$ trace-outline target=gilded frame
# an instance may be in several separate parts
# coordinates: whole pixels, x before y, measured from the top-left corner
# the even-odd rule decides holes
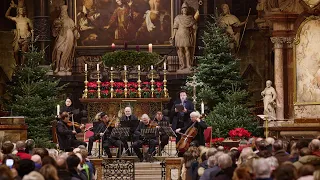
[[[174,36],[173,35],[173,25],[175,13],[175,9],[177,5],[174,0],[168,0],[166,1],[170,1],[171,6],[170,9],[170,16],[171,14],[170,21],[170,26],[171,24],[170,37]],[[77,49],[98,48],[111,48],[112,41],[110,44],[106,45],[78,45],[78,41],[76,44]],[[78,26],[77,11],[77,1],[80,1],[78,0],[73,0],[73,14],[75,25]],[[146,44],[137,44],[131,45],[133,47],[130,47],[130,45],[129,43],[129,48],[134,48],[137,46],[135,45],[139,45],[139,47],[143,49],[148,48],[148,43]],[[169,43],[167,44],[153,44],[154,47],[169,47],[173,46]],[[122,44],[116,44],[117,48],[122,48],[125,46]]]
[[[302,29],[304,26],[304,25],[313,20],[320,20],[320,17],[318,16],[309,16],[311,17],[307,17],[300,25],[297,31],[296,36],[294,39],[293,46],[293,56],[294,74],[294,106],[299,106],[316,105],[320,105],[320,102],[298,102],[297,99],[297,63],[297,56],[296,58],[297,49],[296,49],[298,44],[300,44],[300,36]]]

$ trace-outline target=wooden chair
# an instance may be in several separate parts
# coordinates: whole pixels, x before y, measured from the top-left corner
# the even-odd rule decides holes
[[[204,134],[205,142],[205,146],[210,148],[211,147],[212,135],[212,127],[210,126],[209,128],[208,126],[206,130],[205,128]]]

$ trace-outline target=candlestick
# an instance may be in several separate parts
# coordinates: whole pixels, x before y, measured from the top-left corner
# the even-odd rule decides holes
[[[163,88],[164,92],[164,97],[167,98],[169,97],[167,86],[167,81],[166,77],[167,71],[165,68],[163,72],[164,74],[164,80],[163,78],[164,90]]]
[[[141,80],[140,75],[141,77],[140,65],[138,65],[138,81],[137,79],[138,87],[138,96],[140,99],[142,95],[141,90]]]
[[[201,105],[201,114],[204,114],[204,104],[202,100]]]
[[[127,71],[127,68],[125,64],[124,67],[124,71]]]
[[[59,116],[60,112],[60,105],[57,105],[57,116]]]
[[[99,71],[99,64],[97,64],[97,71]]]
[[[112,51],[115,51],[115,44],[113,42],[111,46],[112,47]]]
[[[154,79],[154,75],[153,66],[151,66],[152,70],[151,68],[151,82],[150,80],[151,84],[151,97],[154,98],[154,81],[155,83]]]
[[[149,52],[152,53],[152,45],[151,42],[148,46]]]
[[[164,70],[166,70],[166,62],[164,62]]]
[[[114,96],[114,91],[113,87],[114,83],[113,78],[113,67],[111,67],[110,76],[110,87],[111,85],[110,92],[110,98],[113,98]]]
[[[127,84],[128,83],[127,78],[127,70],[125,65],[124,76],[124,88],[125,86],[124,91],[125,98],[127,98],[128,93]]]
[[[153,65],[151,65],[151,70],[153,70]]]
[[[97,78],[98,78],[97,83],[97,91],[98,99],[102,98],[101,97],[101,93],[100,84],[101,84],[100,77],[100,72],[98,69]],[[99,67],[100,66],[97,66],[97,70]],[[97,65],[99,65],[98,63]]]
[[[88,73],[87,68],[87,64],[85,64],[85,82],[84,80],[85,87],[84,91],[83,98],[87,98],[88,92],[88,82],[87,77]]]

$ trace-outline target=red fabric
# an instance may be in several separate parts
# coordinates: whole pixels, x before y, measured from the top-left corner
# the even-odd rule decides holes
[[[23,151],[17,151],[19,152],[15,155],[21,158],[19,159],[29,159],[30,160],[31,159],[31,155],[27,153],[26,153]]]
[[[320,151],[315,151],[311,153],[314,155],[320,157]]]

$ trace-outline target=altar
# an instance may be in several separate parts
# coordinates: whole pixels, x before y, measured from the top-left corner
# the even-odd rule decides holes
[[[97,113],[102,111],[105,112],[110,117],[120,118],[124,113],[124,109],[127,105],[128,106],[132,107],[132,113],[138,117],[138,118],[143,114],[147,114],[151,117],[155,115],[157,111],[163,111],[163,109],[164,105],[170,101],[170,98],[100,98],[102,99],[96,98],[82,98],[81,97],[80,102],[86,106],[86,109],[88,113],[87,117],[89,122],[95,121],[94,120],[94,118]]]

